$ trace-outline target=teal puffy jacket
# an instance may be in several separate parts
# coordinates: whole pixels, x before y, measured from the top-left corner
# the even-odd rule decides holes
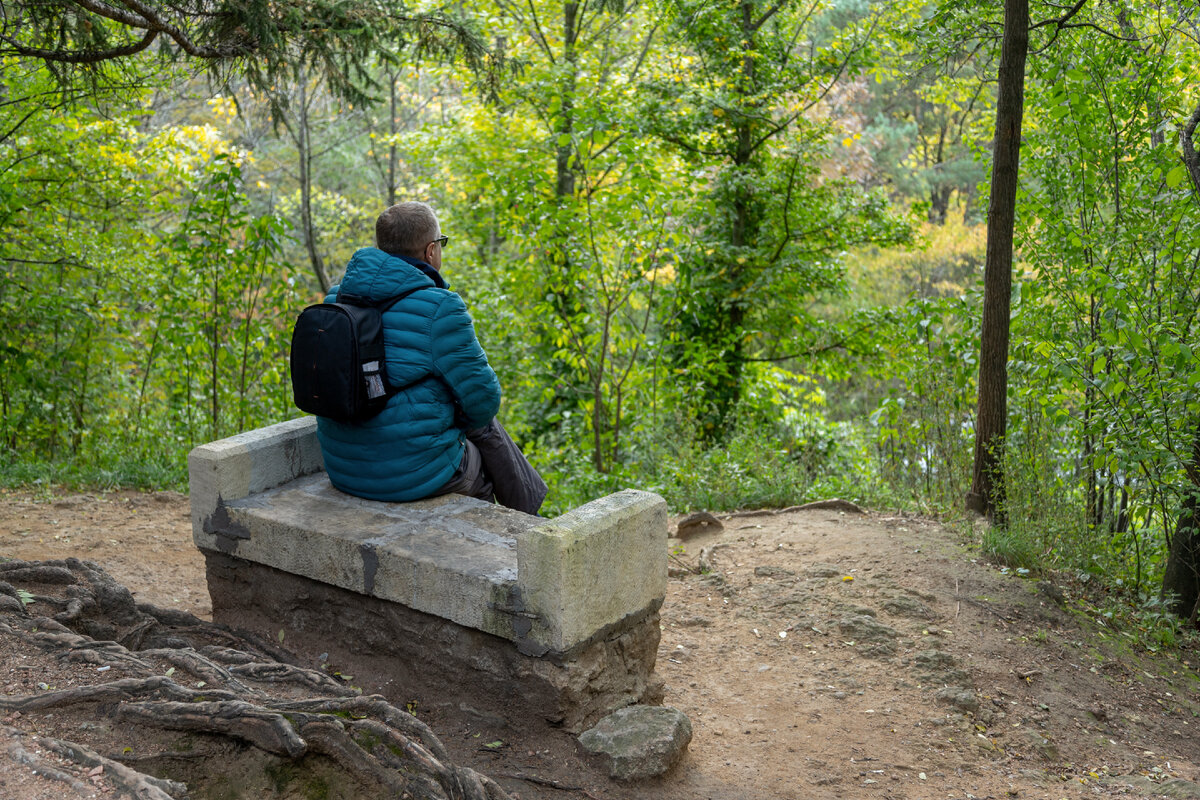
[[[427,264],[427,272],[414,265],[422,262],[390,255],[375,248],[362,248],[352,256],[341,284],[332,289],[326,302],[332,302],[340,290],[379,301],[422,286],[383,313],[388,383],[405,388],[392,397],[383,411],[365,423],[349,424],[318,417],[317,432],[330,482],[340,491],[368,499],[386,501],[410,501],[430,496],[450,479],[462,460],[464,445],[463,429],[484,426],[498,413],[501,397],[499,382],[478,341],[465,304]]]

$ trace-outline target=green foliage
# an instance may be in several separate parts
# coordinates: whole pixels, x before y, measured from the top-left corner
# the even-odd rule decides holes
[[[138,131],[127,117],[104,117],[81,110],[53,119],[37,116],[25,121],[21,136],[0,141],[0,157],[6,162],[0,255],[7,271],[0,291],[1,349],[7,355],[0,376],[0,445],[6,453],[5,482],[48,481],[110,485],[178,485],[186,449],[202,438],[247,427],[290,413],[286,385],[286,362],[276,318],[263,316],[263,309],[294,306],[295,300],[276,259],[281,232],[273,218],[249,219],[241,210],[236,159],[219,153],[214,159],[207,138],[185,128],[151,134]],[[175,198],[184,191],[195,197],[178,228],[159,227],[173,215]]]
[[[1193,629],[1189,629],[1171,607],[1171,597],[1132,596],[1119,585],[1114,592],[1097,591],[1095,596],[1084,600],[1081,604],[1083,610],[1099,627],[1100,636],[1124,650],[1142,651],[1156,653],[1165,650],[1190,650],[1196,646],[1198,633]]]
[[[804,354],[816,345],[803,334],[816,327],[806,308],[813,300],[843,289],[842,251],[851,244],[902,241],[908,234],[903,222],[890,215],[883,196],[865,192],[850,179],[821,179],[832,126],[805,116],[843,75],[855,73],[872,58],[871,37],[877,15],[850,7],[816,15],[817,8],[750,2],[725,6],[681,1],[664,5],[684,50],[645,86],[647,126],[654,135],[677,148],[695,170],[713,175],[692,197],[685,220],[691,246],[681,253],[664,323],[673,365],[707,436],[717,436],[730,426],[730,414],[743,392],[745,364],[756,359],[786,360]],[[802,38],[812,42],[806,56],[795,53],[792,44]]]
[[[955,509],[968,487],[974,411],[973,401],[978,367],[976,348],[972,334],[978,315],[978,295],[931,299],[915,298],[889,320],[890,324],[874,331],[881,340],[884,395],[867,418],[874,435],[876,457],[886,480],[919,507],[929,511]]]
[[[680,416],[667,416],[631,435],[626,463],[606,474],[590,469],[585,455],[567,450],[552,452],[540,447],[533,449],[536,464],[553,488],[548,513],[565,510],[600,495],[633,485],[661,493],[674,510],[734,510],[744,508],[780,508],[834,496],[864,503],[894,504],[867,454],[869,450],[850,425],[829,422],[824,414],[824,394],[811,379],[756,365],[745,401],[737,408],[737,427],[721,445],[707,441],[697,423]]]
[[[1092,564],[1142,590],[1158,576],[1174,522],[1174,511],[1194,483],[1187,476],[1200,408],[1200,361],[1193,348],[1200,335],[1196,313],[1194,265],[1200,248],[1200,234],[1188,185],[1171,177],[1178,161],[1174,142],[1162,137],[1163,113],[1193,99],[1175,94],[1174,71],[1186,68],[1168,35],[1158,30],[1143,48],[1084,36],[1063,36],[1063,62],[1040,67],[1030,96],[1037,105],[1029,130],[1029,179],[1021,198],[1031,275],[1015,318],[1014,370],[1021,378],[1016,390],[1026,429],[1041,428],[1052,439],[1041,471],[1042,497],[1029,500],[1033,508],[1050,505],[1056,492],[1073,498],[1088,536],[1105,542]],[[1129,33],[1154,22],[1134,16],[1123,20]],[[1125,76],[1118,82],[1108,79],[1117,71]]]
[[[1019,575],[1029,574],[1038,570],[1043,566],[1040,555],[1031,539],[1026,532],[1011,526],[988,526],[982,535],[980,549],[985,557],[1007,569],[1016,570]]]

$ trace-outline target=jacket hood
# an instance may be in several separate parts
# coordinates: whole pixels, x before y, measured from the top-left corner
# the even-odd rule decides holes
[[[447,284],[431,266],[420,260],[389,254],[376,248],[363,248],[354,253],[347,266],[345,275],[339,287],[339,291],[354,294],[375,301],[379,301],[410,290],[428,287],[446,288]]]

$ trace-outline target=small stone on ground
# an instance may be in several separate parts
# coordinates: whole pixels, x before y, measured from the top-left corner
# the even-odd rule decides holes
[[[692,727],[689,719],[675,708],[635,705],[619,710],[605,717],[594,727],[580,735],[579,740],[584,749],[604,762],[611,777],[620,780],[634,780],[654,777],[664,773],[677,763],[685,752],[692,737]]]

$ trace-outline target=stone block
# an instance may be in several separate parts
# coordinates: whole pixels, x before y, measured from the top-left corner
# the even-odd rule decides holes
[[[667,510],[665,501],[654,493],[626,489],[579,507],[527,531],[517,539],[517,584],[525,612],[532,614],[530,638],[552,651],[564,651],[665,597],[667,574]]]
[[[188,455],[190,503],[194,534],[203,528],[203,521],[217,512],[220,505],[284,484],[298,477],[323,471],[323,460],[316,434],[316,419],[310,416],[287,421],[240,434],[194,448]],[[197,546],[203,548],[201,541],[196,540]]]

